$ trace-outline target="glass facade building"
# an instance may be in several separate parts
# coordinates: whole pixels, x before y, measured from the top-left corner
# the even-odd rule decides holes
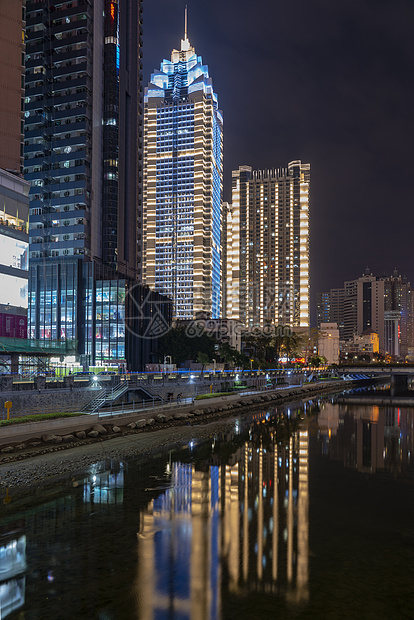
[[[119,326],[125,311],[112,307],[125,301],[126,291],[138,282],[140,243],[137,234],[142,211],[139,160],[142,155],[142,137],[140,133],[141,103],[141,36],[142,6],[140,0],[74,0],[52,4],[46,0],[28,0],[26,7],[26,48],[24,166],[25,178],[31,182],[30,209],[29,333],[32,338],[53,340],[77,339],[78,353],[87,357],[88,364],[110,360],[124,362],[128,354],[125,347],[125,330]]]
[[[221,217],[223,156],[222,151],[223,121],[207,66],[203,65],[185,34],[180,50],[172,50],[171,61],[163,60],[160,70],[153,73],[144,96],[144,236],[143,281],[152,288],[173,298],[174,316],[179,319],[192,319],[199,311],[218,319],[221,309]]]
[[[305,164],[300,161],[293,161],[285,168],[257,171],[248,166],[242,166],[232,173],[232,205],[227,209],[226,317],[241,321],[247,328],[262,327],[271,325],[308,328],[310,324],[309,291],[309,211],[310,189],[310,164]]]

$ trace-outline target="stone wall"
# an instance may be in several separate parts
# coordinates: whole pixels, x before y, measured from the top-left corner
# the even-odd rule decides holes
[[[7,414],[3,404],[8,400],[12,400],[12,407],[10,410],[10,416],[15,417],[22,414],[47,413],[79,411],[96,396],[96,391],[85,389],[71,389],[55,391],[49,390],[38,392],[34,391],[26,392],[16,392],[5,394],[1,394],[0,408],[3,413],[3,419],[5,419]]]

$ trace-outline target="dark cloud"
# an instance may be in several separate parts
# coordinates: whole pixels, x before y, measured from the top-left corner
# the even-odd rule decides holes
[[[349,0],[342,2],[327,0],[292,0],[288,2],[232,0],[201,2],[194,0],[146,0],[144,7],[144,81],[178,43],[183,33],[184,5],[189,4],[189,37],[197,52],[208,65],[224,116],[225,172],[225,198],[230,199],[231,170],[242,164],[249,164],[256,168],[282,166],[292,159],[308,160],[312,167],[311,280],[314,292],[338,286],[346,279],[357,277],[368,264],[379,275],[397,267],[414,282],[414,263],[412,257],[412,231],[414,227],[414,213],[412,197],[414,120],[412,111],[414,94],[412,26],[414,22],[414,2],[410,0]]]

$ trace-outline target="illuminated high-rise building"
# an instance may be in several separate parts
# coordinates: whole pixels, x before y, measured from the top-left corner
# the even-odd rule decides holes
[[[309,298],[309,220],[310,164],[305,164],[300,161],[292,161],[286,168],[254,171],[248,166],[242,166],[232,172],[232,203],[227,216],[227,265],[226,318],[238,319],[247,327],[272,325],[308,328],[310,323]]]
[[[223,120],[207,67],[190,43],[186,29],[180,50],[172,50],[171,60],[163,60],[159,71],[153,73],[144,95],[144,146],[143,281],[151,288],[173,298],[174,314],[177,319],[192,319],[199,311],[214,319],[221,316],[221,246],[222,158]]]

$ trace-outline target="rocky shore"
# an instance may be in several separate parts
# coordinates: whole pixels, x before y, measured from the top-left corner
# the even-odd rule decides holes
[[[197,402],[198,409],[191,406],[185,406],[162,412],[152,411],[135,415],[133,420],[129,414],[115,421],[109,419],[84,430],[79,430],[70,434],[45,433],[22,442],[16,441],[4,446],[0,451],[0,487],[11,488],[35,486],[46,481],[50,482],[61,476],[75,475],[85,471],[90,464],[109,458],[146,457],[152,453],[174,445],[184,444],[194,438],[201,439],[206,438],[228,426],[230,417],[248,413],[255,409],[269,406],[273,407],[290,401],[315,397],[327,392],[341,391],[352,386],[352,382],[341,382],[309,385],[245,397],[237,397],[236,400],[226,401],[225,397]]]

